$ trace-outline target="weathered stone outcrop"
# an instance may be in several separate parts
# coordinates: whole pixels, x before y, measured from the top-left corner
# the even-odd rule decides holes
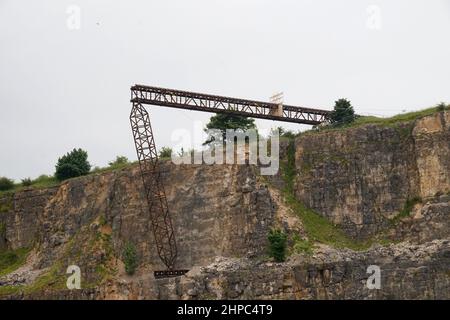
[[[57,188],[49,190],[20,192],[14,195],[10,212],[2,213],[1,218],[6,226],[6,238],[11,248],[29,247],[38,242],[42,258],[39,267],[48,267],[61,254],[65,244],[81,230],[83,226],[88,226],[101,216],[111,227],[112,242],[118,254],[125,241],[136,243],[141,261],[156,268],[165,268],[160,263],[154,246],[148,213],[142,190],[138,167],[134,166],[128,169],[69,180]],[[272,223],[275,209],[266,186],[256,182],[255,170],[248,166],[178,166],[166,164],[163,167],[167,195],[175,225],[179,250],[178,259],[179,266],[190,267],[211,262],[217,255],[234,257],[261,253],[266,248],[266,235]]]
[[[168,279],[154,279],[152,271],[164,268],[157,255],[137,166],[71,179],[53,188],[24,190],[0,199],[0,249],[33,248],[24,265],[0,278],[0,297],[16,299],[204,299],[214,298],[235,299],[408,299],[450,299],[450,175],[450,112],[442,112],[416,121],[387,126],[375,125],[302,135],[295,141],[295,197],[345,230],[350,235],[359,239],[381,234],[391,243],[385,246],[375,245],[366,251],[356,252],[349,249],[338,249],[316,243],[312,254],[292,253],[286,263],[274,263],[267,256],[267,234],[274,226],[288,233],[290,247],[296,236],[307,240],[306,225],[283,199],[283,194],[276,189],[286,185],[281,174],[268,179],[258,176],[258,168],[244,165],[173,165],[165,161],[161,167],[179,250],[177,267],[191,269],[186,276]],[[125,274],[122,253],[125,243],[133,243],[137,249],[138,267],[133,277]],[[74,264],[80,266],[82,273],[82,290],[65,290],[66,267]],[[381,289],[369,290],[365,284],[368,277],[367,268],[371,264],[381,268]],[[411,211],[398,217],[408,200],[416,197],[422,201],[409,202]],[[281,152],[283,159],[291,152],[287,143],[282,143]]]
[[[355,237],[365,238],[383,230],[388,226],[388,219],[394,216],[403,209],[408,199],[419,197],[425,200],[450,192],[450,110],[412,121],[393,125],[368,125],[348,129],[306,134],[296,140],[296,165],[298,173],[296,180],[296,196],[303,202],[335,223],[341,225],[347,233]],[[444,208],[442,214],[448,214],[448,208]]]
[[[281,264],[263,262],[257,263],[249,261],[234,261],[226,259],[191,272],[178,283],[172,279],[172,285],[179,286],[178,290],[168,290],[170,279],[158,293],[167,298],[183,298],[187,299],[208,297],[226,299],[271,299],[275,298],[290,299],[447,299],[450,289],[450,240],[441,240],[419,245],[392,245],[388,247],[379,247],[361,253],[323,248],[318,250],[312,257],[296,256],[287,263]],[[381,278],[380,289],[368,289],[367,280],[372,273],[366,271],[370,265],[379,265]],[[180,292],[181,296],[177,297],[169,296],[169,293]]]
[[[231,258],[217,257],[213,263],[202,267],[195,267],[183,277],[161,279],[155,280],[150,273],[129,279],[123,279],[119,281],[111,281],[100,287],[75,291],[63,290],[59,292],[46,292],[24,296],[17,296],[13,298],[42,299],[207,299],[449,299],[450,285],[450,240],[436,240],[421,245],[399,244],[374,248],[368,251],[359,253],[348,250],[336,250],[325,247],[320,248],[313,256],[293,256],[287,263],[278,263],[258,261],[246,258]],[[367,284],[368,278],[374,274],[368,267],[374,265],[380,267],[380,289],[370,289]]]

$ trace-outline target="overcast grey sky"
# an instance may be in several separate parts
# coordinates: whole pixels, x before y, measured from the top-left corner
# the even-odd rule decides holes
[[[180,0],[174,1],[40,0],[0,0],[0,174],[16,179],[53,173],[56,159],[76,146],[87,149],[92,164],[103,166],[117,155],[125,155],[134,161],[136,157],[128,119],[130,108],[130,86],[136,83],[261,100],[266,100],[276,91],[284,91],[286,104],[331,109],[335,100],[342,97],[350,99],[359,114],[387,115],[429,107],[441,101],[450,101],[450,0],[388,0],[384,1],[346,0],[273,1],[255,0]],[[194,120],[206,121],[211,114],[149,106],[157,147],[174,145],[170,138],[173,130],[183,128],[192,131]],[[80,9],[80,29],[74,28],[72,4]],[[257,120],[258,127],[269,128],[279,124],[271,121]],[[290,124],[282,126],[297,130],[307,127]]]

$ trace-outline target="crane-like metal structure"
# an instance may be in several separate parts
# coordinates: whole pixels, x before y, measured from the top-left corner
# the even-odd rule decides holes
[[[273,103],[227,97],[141,85],[133,85],[131,89],[131,96],[132,108],[130,116],[131,126],[140,167],[140,171],[147,201],[151,225],[158,254],[168,270],[154,272],[156,278],[184,275],[188,270],[175,270],[175,263],[177,255],[177,248],[172,221],[170,216],[160,168],[158,162],[158,157],[149,115],[144,105],[152,105],[184,109],[208,112],[233,114],[257,118],[313,125],[317,125],[328,121],[331,111],[291,106]]]

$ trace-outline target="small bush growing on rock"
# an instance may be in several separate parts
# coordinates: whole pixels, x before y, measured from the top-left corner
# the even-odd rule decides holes
[[[130,163],[127,157],[123,156],[117,156],[115,160],[108,163],[109,166],[111,167],[115,167],[124,166]]]
[[[269,243],[269,247],[270,255],[278,262],[283,262],[285,259],[286,253],[286,249],[287,235],[282,231],[278,229],[272,229],[269,233],[268,237]]]
[[[128,275],[133,275],[138,265],[136,248],[134,244],[129,242],[125,245],[123,252],[123,259],[125,266],[125,270]]]
[[[294,244],[293,248],[296,253],[302,253],[307,254],[309,255],[313,253],[313,245],[309,240],[305,239],[301,239],[301,238],[297,236],[295,237],[294,238]]]
[[[31,186],[33,182],[30,178],[25,178],[21,180],[21,182],[22,186],[27,187],[27,186]]]
[[[58,159],[56,167],[56,178],[61,181],[63,180],[88,174],[91,168],[91,166],[87,160],[88,156],[87,152],[81,149],[74,149],[62,157]]]
[[[444,102],[440,102],[442,103],[439,103],[436,107],[438,111],[445,111],[446,107],[447,107],[445,103]]]
[[[162,158],[171,158],[172,153],[172,149],[169,147],[163,147],[160,151],[159,155],[161,159]]]
[[[9,179],[5,177],[0,177],[0,191],[4,191],[9,190],[14,188],[14,184],[13,180]]]

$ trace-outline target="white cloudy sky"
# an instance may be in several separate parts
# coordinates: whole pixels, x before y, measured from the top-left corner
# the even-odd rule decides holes
[[[358,113],[384,116],[431,106],[441,101],[450,101],[450,0],[341,0],[276,1],[260,0],[157,0],[128,1],[86,0],[0,0],[0,174],[16,179],[53,173],[56,159],[76,146],[88,150],[91,163],[102,166],[119,154],[136,159],[128,118],[130,108],[129,87],[136,83],[262,100],[266,100],[273,92],[284,91],[286,104],[331,109],[335,100],[342,97],[350,99]],[[193,130],[195,121],[207,121],[210,114],[149,106],[158,147],[174,145],[170,135],[177,129]],[[67,25],[70,5],[80,7],[80,29],[70,30]],[[260,128],[269,128],[278,124],[270,121],[258,120]],[[285,127],[297,130],[307,127],[290,124]]]

